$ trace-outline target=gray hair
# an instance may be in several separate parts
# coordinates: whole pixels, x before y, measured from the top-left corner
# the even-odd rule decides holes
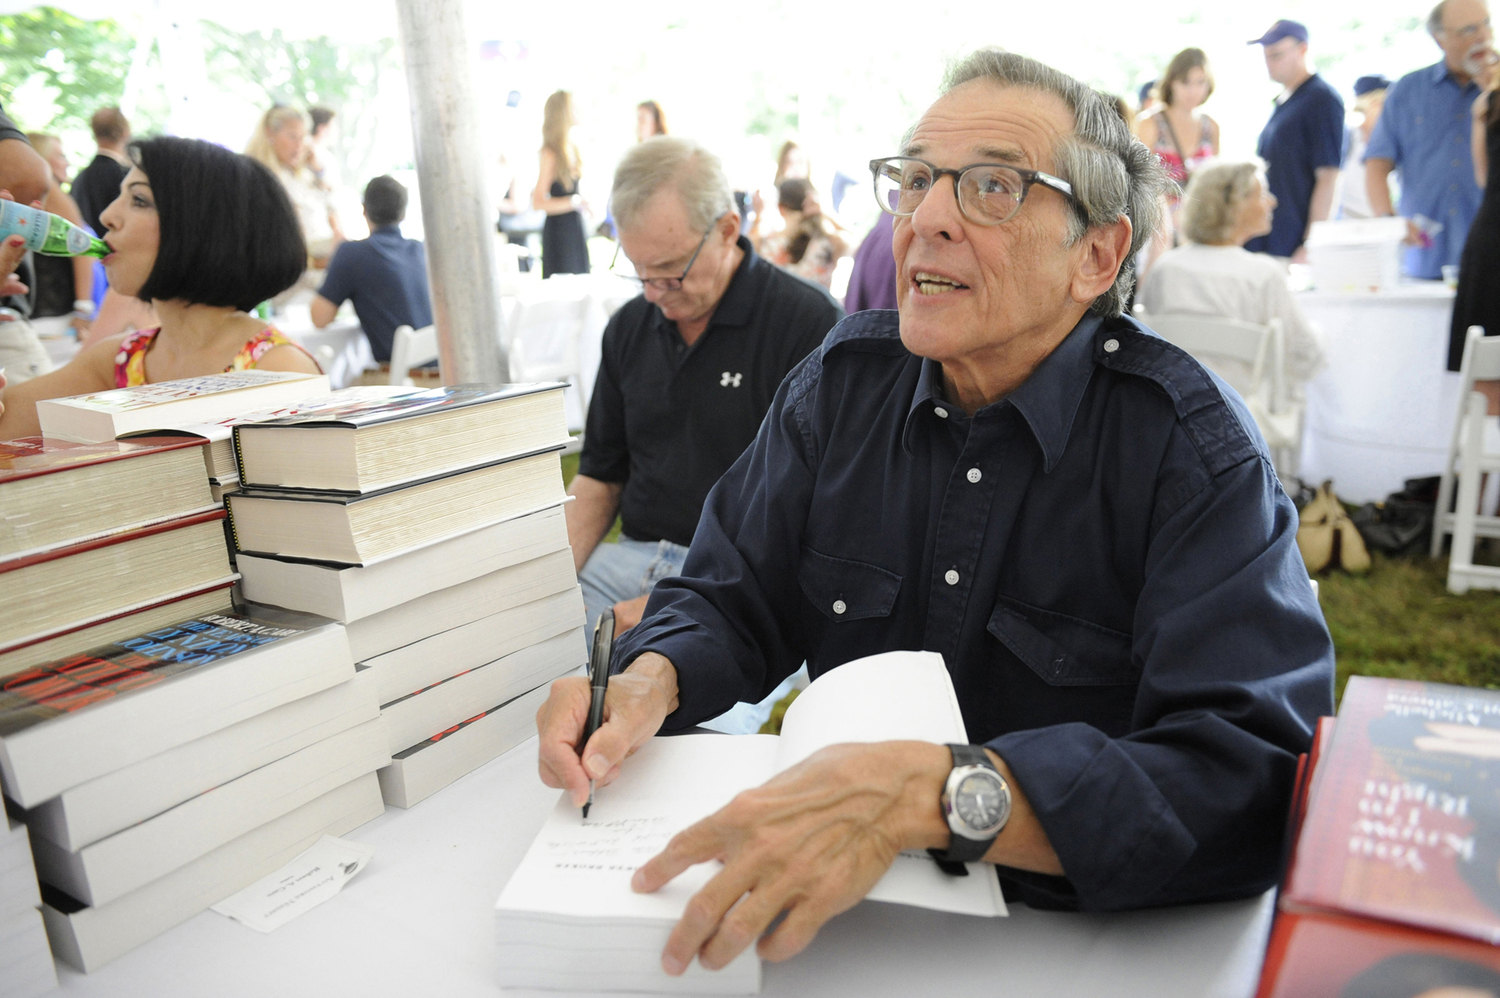
[[[1113,225],[1123,217],[1132,223],[1131,247],[1112,287],[1090,304],[1089,313],[1107,316],[1120,315],[1135,286],[1135,257],[1157,232],[1170,183],[1157,158],[1138,140],[1133,137],[1113,106],[1098,92],[1071,77],[1033,59],[997,49],[982,49],[969,55],[950,70],[941,89],[944,94],[974,79],[987,79],[1001,86],[1027,87],[1058,96],[1074,115],[1074,130],[1053,150],[1055,173],[1071,183],[1080,209],[1070,216],[1069,245],[1077,242],[1089,228]]]
[[[735,209],[730,187],[718,157],[697,143],[678,136],[657,136],[635,145],[625,155],[615,171],[611,199],[612,212],[619,229],[634,227],[646,205],[660,190],[669,185],[681,196],[689,221],[698,232],[706,232],[718,218]]]
[[[1428,33],[1435,39],[1444,31],[1443,21],[1446,4],[1446,0],[1440,0],[1433,8],[1427,18],[1426,26]]]
[[[1252,193],[1262,167],[1257,162],[1212,162],[1198,169],[1189,180],[1177,218],[1178,224],[1186,238],[1195,243],[1211,245],[1225,245],[1236,225],[1243,206]]]

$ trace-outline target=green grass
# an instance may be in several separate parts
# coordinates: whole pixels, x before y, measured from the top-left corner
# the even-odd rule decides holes
[[[1360,577],[1337,571],[1320,577],[1320,602],[1337,650],[1337,697],[1350,675],[1369,675],[1500,689],[1500,591],[1473,590],[1459,597],[1445,589],[1447,558],[1389,559],[1376,552],[1371,570]],[[578,455],[568,455],[563,458],[564,481],[570,481],[578,469]],[[615,540],[619,531],[618,520],[606,540]],[[1481,556],[1476,561],[1495,561]]]
[[[1320,577],[1320,601],[1335,644],[1337,659],[1337,694],[1340,698],[1349,675],[1369,675],[1500,689],[1500,591],[1473,590],[1459,597],[1445,589],[1447,558],[1388,559],[1375,552],[1372,570],[1361,577],[1338,572]]]

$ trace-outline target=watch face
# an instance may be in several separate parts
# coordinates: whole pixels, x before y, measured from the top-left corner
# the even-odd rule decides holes
[[[982,830],[991,828],[1000,822],[1008,810],[1005,789],[1000,779],[995,775],[986,771],[979,771],[964,777],[953,797],[953,807],[958,817],[972,829]]]

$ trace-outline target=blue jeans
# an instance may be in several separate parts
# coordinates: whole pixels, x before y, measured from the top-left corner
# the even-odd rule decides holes
[[[660,579],[680,574],[688,549],[684,546],[663,540],[656,542],[635,540],[622,536],[617,543],[601,543],[593,551],[579,575],[587,619],[586,641],[591,641],[594,626],[602,612],[616,603],[649,594]],[[719,717],[703,722],[702,726],[730,734],[755,733],[767,719],[774,704],[790,690],[796,677],[787,680],[767,698],[758,704],[740,703]]]

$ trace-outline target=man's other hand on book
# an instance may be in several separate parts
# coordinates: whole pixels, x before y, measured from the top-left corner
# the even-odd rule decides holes
[[[590,686],[587,677],[573,676],[555,681],[537,716],[540,777],[547,786],[568,790],[576,807],[588,800],[590,778],[605,786],[619,775],[621,763],[659,730],[666,717],[677,707],[676,670],[667,659],[652,652],[640,656],[624,671],[610,678],[605,703],[603,722],[580,754],[578,745],[587,721],[590,703]]]
[[[616,636],[633,627],[640,622],[647,602],[649,598],[649,594],[618,602],[614,604],[613,609],[615,617]]]

